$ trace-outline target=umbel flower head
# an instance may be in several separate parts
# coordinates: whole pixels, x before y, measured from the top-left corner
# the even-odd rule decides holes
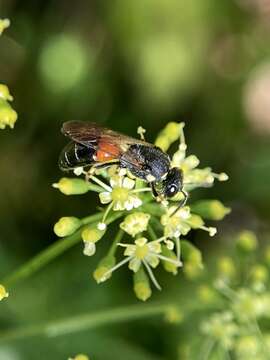
[[[203,277],[196,279],[197,292],[195,290],[193,300],[188,299],[181,302],[183,312],[187,312],[186,320],[189,326],[192,321],[192,328],[198,329],[196,336],[196,343],[200,344],[201,352],[201,358],[214,359],[225,359],[229,358],[238,360],[268,360],[270,352],[270,340],[269,329],[270,307],[269,268],[265,263],[268,247],[262,251],[256,253],[258,240],[255,234],[247,229],[234,236],[231,249],[222,249],[222,255],[215,254],[216,267],[211,267],[211,272],[205,272]],[[195,260],[195,254],[191,244],[184,240],[181,242],[184,264],[188,258]],[[197,348],[193,343],[193,339],[186,339],[185,346],[191,347],[190,359],[197,358]],[[192,301],[195,308],[195,315],[188,311],[192,307]]]
[[[55,226],[55,231],[58,236],[69,236],[76,231],[80,231],[84,246],[83,253],[88,256],[95,255],[99,242],[108,240],[108,227],[113,221],[118,221],[119,230],[107,253],[103,257],[94,273],[95,280],[100,283],[111,278],[114,271],[125,265],[130,270],[133,277],[134,291],[137,297],[144,301],[152,295],[151,282],[156,288],[161,289],[156,277],[160,265],[169,273],[176,275],[184,266],[184,274],[196,274],[202,266],[202,257],[200,251],[193,246],[191,253],[197,256],[182,257],[182,237],[187,236],[190,231],[199,229],[208,232],[210,236],[214,236],[217,230],[215,227],[209,227],[205,224],[206,220],[221,220],[230,210],[217,200],[203,200],[193,203],[188,200],[185,206],[181,205],[184,201],[184,194],[189,193],[198,187],[209,187],[213,185],[215,179],[222,181],[227,180],[227,175],[223,173],[219,174],[213,173],[210,167],[198,169],[199,161],[195,155],[186,156],[187,148],[183,131],[184,123],[170,122],[159,134],[154,144],[166,153],[174,142],[179,141],[179,146],[175,153],[171,155],[171,167],[178,167],[183,172],[183,191],[175,195],[170,202],[163,199],[154,197],[150,186],[142,180],[135,177],[127,170],[114,165],[103,169],[93,167],[89,169],[80,167],[74,170],[75,176],[82,176],[86,178],[63,178],[52,186],[66,195],[75,195],[82,196],[90,191],[97,192],[101,206],[105,205],[95,216],[95,220],[91,222],[91,216],[80,220],[72,216],[62,218]],[[137,130],[143,140],[145,130],[141,127]],[[185,261],[189,270],[185,272]]]
[[[161,254],[161,244],[159,244],[165,240],[165,238],[161,238],[153,241],[148,242],[147,238],[142,237],[135,240],[134,244],[127,244],[119,243],[118,245],[125,248],[124,254],[125,258],[108,271],[109,274],[123,265],[127,263],[130,270],[131,270],[135,273],[143,266],[145,267],[149,275],[155,286],[159,289],[161,288],[156,279],[151,268],[156,268],[159,264],[161,260],[166,261],[173,264],[177,267],[183,266],[180,260],[175,260],[169,257],[167,257]],[[106,280],[106,274],[104,274],[104,280]]]

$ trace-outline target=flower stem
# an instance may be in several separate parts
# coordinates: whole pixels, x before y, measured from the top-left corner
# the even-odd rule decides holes
[[[122,322],[151,316],[164,314],[171,308],[172,304],[153,304],[149,305],[137,305],[121,307],[112,309],[92,312],[74,316],[60,320],[45,323],[36,325],[25,326],[17,328],[0,333],[0,343],[7,341],[22,339],[34,336],[40,335],[52,337],[60,336],[66,334],[74,333],[98,327],[99,326]]]
[[[108,254],[110,255],[114,255],[118,245],[118,243],[120,243],[123,237],[124,233],[124,232],[121,228],[117,233],[113,242],[111,246]]]
[[[157,236],[152,226],[149,224],[148,227],[148,233],[149,235],[154,242],[155,239],[156,241],[158,237]]]
[[[96,176],[92,175],[88,178],[93,181],[103,188],[105,191],[109,191],[109,192],[111,191],[111,187],[110,186],[106,184],[98,178]]]
[[[54,243],[28,261],[12,273],[5,278],[0,281],[6,287],[10,289],[14,284],[36,272],[57,257],[76,244],[81,241],[81,229],[80,229],[70,236],[62,238],[58,240]],[[82,219],[82,222],[84,225],[97,222],[103,215],[103,213],[99,213],[94,215],[89,216]],[[112,214],[110,218],[108,218],[107,223],[110,223],[122,216],[122,212],[118,212]]]

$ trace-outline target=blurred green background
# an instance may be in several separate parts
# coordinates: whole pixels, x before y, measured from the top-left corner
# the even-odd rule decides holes
[[[230,182],[217,184],[212,189],[196,190],[192,198],[218,198],[234,210],[223,223],[218,224],[219,236],[209,239],[201,232],[193,239],[202,250],[205,261],[215,256],[215,248],[224,246],[222,237],[244,227],[254,230],[264,239],[269,231],[270,187],[270,0],[196,1],[171,0],[53,1],[32,1],[0,0],[0,18],[10,18],[11,26],[0,38],[0,82],[8,85],[14,98],[13,105],[19,116],[14,130],[5,130],[0,132],[0,162],[1,166],[0,189],[0,276],[4,276],[54,241],[53,225],[60,216],[71,215],[80,217],[94,212],[97,204],[96,194],[68,197],[51,188],[51,184],[62,176],[57,164],[59,153],[66,142],[60,131],[62,122],[72,119],[94,121],[133,136],[139,124],[147,129],[147,140],[153,141],[158,131],[169,121],[186,121],[185,133],[190,153],[195,153],[201,160],[202,166],[210,166],[217,172],[225,171],[230,177]],[[31,324],[70,316],[78,313],[138,303],[132,293],[132,282],[126,271],[117,272],[110,282],[98,286],[90,276],[98,261],[99,254],[94,258],[84,257],[80,246],[76,246],[32,277],[21,283],[6,302],[1,303],[0,316],[0,328],[4,330],[12,326]],[[8,342],[0,347],[0,360],[64,359],[79,352],[90,354],[91,360],[124,359],[175,359],[184,329],[171,327],[157,318],[130,322],[57,338],[37,337],[21,341]],[[155,293],[151,300],[183,298],[190,287],[180,276],[169,280],[165,275],[162,280],[164,291],[160,294]]]

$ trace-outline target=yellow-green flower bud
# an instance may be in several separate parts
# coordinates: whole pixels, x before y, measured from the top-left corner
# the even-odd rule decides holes
[[[244,251],[242,252],[249,253],[255,251],[257,247],[258,243],[256,235],[253,232],[246,230],[239,233],[236,240],[236,244],[239,250]]]
[[[191,279],[197,278],[197,277],[201,275],[203,268],[202,256],[200,250],[190,243],[190,242],[183,240],[181,242],[181,251],[184,264],[183,272]]]
[[[93,274],[93,276],[97,283],[100,283],[105,281],[111,277],[111,273],[109,272],[114,266],[116,262],[115,256],[110,254],[106,256],[99,262],[99,263],[96,269]]]
[[[169,306],[165,313],[165,321],[169,322],[171,324],[178,324],[182,322],[184,318],[184,316],[183,314],[178,307],[174,306]]]
[[[0,19],[0,35],[2,34],[4,30],[10,26],[10,20],[8,19]]]
[[[149,280],[142,267],[140,267],[138,271],[133,274],[134,287],[133,287],[136,297],[140,300],[145,301],[149,298],[151,297],[152,293]]]
[[[82,179],[76,178],[61,178],[59,182],[53,184],[53,187],[59,189],[63,194],[68,195],[75,195],[87,193],[90,189],[90,183]]]
[[[204,225],[204,221],[203,220],[199,215],[191,214],[190,218],[187,221],[187,222],[190,226],[191,228],[196,229],[200,228]]]
[[[147,230],[148,223],[150,219],[151,215],[146,213],[140,212],[135,212],[131,214],[126,216],[124,220],[120,225],[120,228],[126,232],[133,237]]]
[[[83,354],[79,354],[77,355],[73,358],[69,358],[68,360],[89,360],[89,357],[87,355]]]
[[[219,258],[217,263],[217,267],[219,274],[222,278],[225,278],[230,280],[235,277],[236,273],[236,270],[235,265],[232,259],[229,257],[224,256],[224,257]]]
[[[81,220],[75,217],[63,217],[59,219],[59,220],[54,226],[54,231],[57,236],[62,237],[68,236],[71,235],[82,225]]]
[[[13,110],[9,103],[5,100],[1,98],[0,99],[0,129],[5,129],[6,126],[10,126],[10,128],[14,128],[14,125],[17,119],[17,114],[15,110]]]
[[[222,220],[225,216],[231,212],[231,209],[224,206],[220,201],[216,200],[203,200],[191,205],[191,211],[199,215],[205,219],[214,220]]]
[[[89,225],[84,228],[81,234],[83,242],[90,242],[95,243],[101,239],[105,233],[107,231],[103,230],[100,230],[96,227],[98,226]]]
[[[162,264],[165,270],[166,271],[171,273],[175,275],[178,273],[178,266],[173,263],[172,263],[168,261],[162,260]],[[165,245],[162,245],[162,255],[165,256],[170,259],[174,260],[178,260],[176,254]]]
[[[199,299],[204,303],[206,304],[210,304],[216,301],[217,297],[217,293],[210,287],[207,285],[202,285],[198,287],[198,291],[197,291]]]
[[[182,257],[184,261],[190,261],[196,263],[201,266],[202,266],[202,258],[201,251],[195,246],[189,242],[185,240],[182,240],[181,243],[181,251]]]
[[[159,147],[164,151],[167,151],[170,145],[179,139],[181,130],[184,126],[184,123],[171,122],[166,125],[166,126],[158,135],[158,136],[155,142],[155,145]]]
[[[260,264],[255,264],[251,269],[250,275],[251,281],[255,284],[262,284],[266,283],[269,277],[268,269],[264,266]]]
[[[104,229],[100,229],[96,226],[91,225],[87,225],[83,230],[81,234],[83,242],[84,242],[84,248],[83,252],[85,256],[90,256],[94,255],[96,251],[96,247],[95,243],[101,239],[105,233],[106,232],[106,228]]]
[[[0,284],[0,301],[9,296],[9,294],[6,290],[4,286]]]
[[[167,138],[164,136],[160,136],[156,139],[155,144],[155,145],[162,149],[163,151],[167,151],[170,146],[170,142],[169,142],[168,138]]]
[[[13,99],[13,97],[11,95],[7,86],[3,84],[0,84],[0,98],[1,98],[7,101],[12,101]]]

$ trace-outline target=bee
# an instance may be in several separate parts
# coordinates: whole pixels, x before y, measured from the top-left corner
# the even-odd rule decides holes
[[[171,167],[171,161],[169,155],[156,146],[143,140],[136,139],[117,132],[107,128],[104,128],[94,123],[90,123],[78,121],[69,121],[64,123],[61,130],[64,135],[71,139],[71,140],[62,151],[59,160],[59,166],[62,171],[72,170],[78,167],[89,167],[92,169],[98,169],[115,165],[128,170],[136,177],[145,181],[150,185],[153,195],[160,200],[171,198],[181,191],[184,195],[184,199],[179,207],[186,203],[187,195],[183,189],[183,173],[179,168]]]

